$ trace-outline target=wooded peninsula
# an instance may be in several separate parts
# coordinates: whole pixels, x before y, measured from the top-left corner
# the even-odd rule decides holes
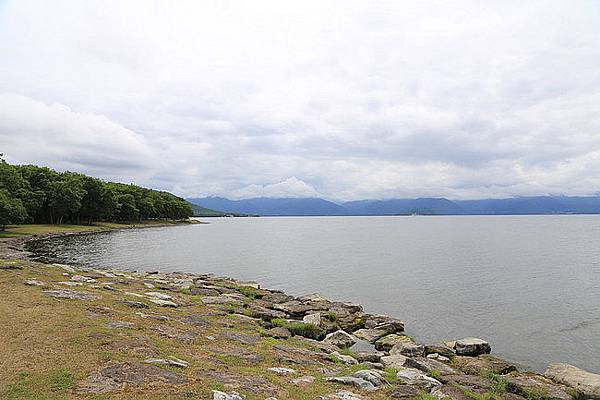
[[[132,222],[156,219],[166,219],[175,220],[186,219],[193,215],[192,207],[187,201],[168,192],[158,191],[130,184],[107,182],[100,179],[73,172],[58,172],[49,168],[32,165],[12,165],[0,158],[0,229],[4,230],[7,224],[36,223],[64,224],[62,223],[91,224],[98,221],[121,222]]]

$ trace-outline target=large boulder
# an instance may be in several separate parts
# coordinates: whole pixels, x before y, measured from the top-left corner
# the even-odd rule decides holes
[[[468,337],[470,338],[465,338],[455,341],[453,347],[457,355],[472,356],[477,356],[481,354],[489,354],[491,351],[491,347],[488,342],[478,338]]]
[[[356,343],[356,339],[353,336],[342,330],[338,330],[338,331],[328,334],[323,341],[326,343],[334,345],[341,348],[347,348],[351,346]]]
[[[456,356],[453,361],[455,366],[465,373],[473,375],[480,375],[489,372],[500,375],[504,375],[517,370],[515,365],[496,357],[487,354],[476,357]]]
[[[518,375],[508,375],[504,376],[509,391],[518,395],[529,398],[549,400],[572,400],[572,396],[567,392],[565,387],[554,383],[550,380],[535,374],[522,374]]]
[[[458,373],[455,369],[439,361],[432,359],[421,357],[417,357],[413,358],[407,358],[404,366],[417,369],[430,374],[434,371],[437,371],[441,375],[454,375]]]
[[[441,382],[440,382],[434,378],[428,376],[421,371],[413,368],[398,367],[397,378],[399,383],[406,385],[416,386],[420,388],[426,389],[430,389],[441,385]]]
[[[577,390],[585,396],[585,398],[594,399],[600,399],[600,375],[588,372],[571,365],[562,363],[555,364],[551,364],[543,374],[557,383],[566,385]]]
[[[364,328],[357,330],[352,333],[357,337],[370,343],[375,343],[378,339],[390,333],[383,329],[368,329]]]
[[[367,315],[365,322],[365,329],[377,329],[384,330],[388,333],[396,333],[404,331],[404,322],[398,319],[383,315]]]
[[[414,343],[406,343],[402,342],[393,346],[390,350],[390,354],[401,354],[410,357],[424,357],[424,346]]]
[[[379,339],[375,342],[375,349],[382,351],[389,351],[395,346],[399,344],[414,344],[414,341],[409,336],[403,335],[394,334],[390,334],[383,337]]]

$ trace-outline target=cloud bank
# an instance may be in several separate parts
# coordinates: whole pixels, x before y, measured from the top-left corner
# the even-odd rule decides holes
[[[186,196],[218,195],[232,197],[322,197],[337,199],[443,196],[456,199],[544,194],[592,195],[600,189],[600,6],[594,2],[415,2],[310,1],[293,3],[272,1],[168,2],[164,1],[94,2],[57,1],[51,3],[25,0],[0,2],[0,150],[10,162],[40,164],[168,190]]]

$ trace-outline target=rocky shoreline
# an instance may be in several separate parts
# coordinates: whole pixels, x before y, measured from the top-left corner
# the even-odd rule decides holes
[[[490,399],[600,399],[600,376],[566,364],[551,364],[543,375],[519,371],[515,364],[491,355],[491,345],[479,338],[462,338],[448,343],[418,343],[404,333],[404,323],[397,318],[366,313],[359,304],[331,301],[317,294],[295,297],[279,291],[262,288],[258,283],[239,281],[232,278],[184,273],[132,272],[40,263],[27,259],[23,240],[14,240],[0,248],[2,258],[11,260],[0,265],[0,273],[18,273],[21,284],[44,298],[57,302],[77,302],[85,304],[87,314],[92,309],[93,318],[106,318],[109,329],[118,333],[114,340],[137,335],[149,341],[136,356],[116,357],[96,366],[72,387],[68,393],[75,398],[100,394],[115,395],[159,387],[177,392],[197,383],[202,387],[195,398],[212,398],[216,400],[306,398],[342,400],[397,398],[477,400]],[[183,346],[176,357],[153,349],[153,338]]]

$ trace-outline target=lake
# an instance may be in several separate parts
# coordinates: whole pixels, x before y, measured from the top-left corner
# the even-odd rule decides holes
[[[600,216],[554,216],[316,217],[232,218],[205,219],[209,224],[121,231],[55,239],[44,251],[51,251],[57,261],[139,270],[182,271],[223,275],[260,282],[264,287],[277,288],[296,295],[317,292],[334,300],[348,300],[362,304],[368,312],[384,313],[405,320],[407,333],[422,341],[431,342],[468,336],[480,337],[490,341],[494,353],[538,371],[543,371],[549,362],[566,362],[600,373]]]

